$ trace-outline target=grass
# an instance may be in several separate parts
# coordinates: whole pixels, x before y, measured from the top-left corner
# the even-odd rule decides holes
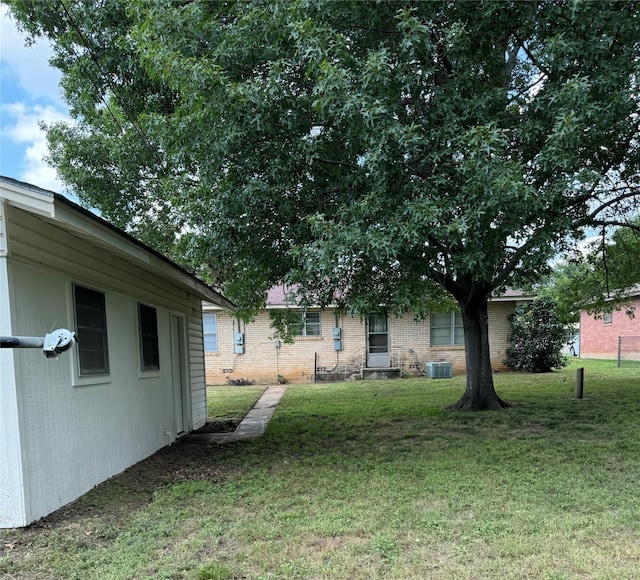
[[[266,388],[263,386],[216,386],[207,388],[208,419],[211,421],[227,421],[239,422],[253,406],[264,392]]]
[[[464,377],[447,380],[412,379],[288,387],[263,438],[200,451],[199,462],[217,466],[214,474],[174,479],[156,487],[149,500],[131,512],[116,512],[96,496],[105,493],[116,506],[118,477],[82,499],[79,506],[96,503],[100,510],[83,509],[79,516],[25,530],[0,532],[0,578],[178,578],[208,580],[257,579],[486,578],[514,579],[635,578],[640,567],[640,382],[636,369],[616,368],[615,361],[573,361],[569,368],[546,375],[497,374],[494,379],[500,396],[516,404],[508,411],[476,414],[451,413],[443,410],[463,393]],[[585,366],[584,400],[573,399],[576,366]],[[174,455],[184,462],[195,449],[188,441]]]

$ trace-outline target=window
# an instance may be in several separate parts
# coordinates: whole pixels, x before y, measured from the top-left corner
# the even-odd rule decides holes
[[[320,312],[302,312],[301,315],[302,318],[301,323],[296,334],[299,336],[321,336]]]
[[[431,346],[464,346],[464,332],[462,318],[459,312],[451,313],[435,313],[431,315],[430,332]]]
[[[159,360],[159,348],[157,318],[157,312],[155,308],[138,303],[138,308],[139,326],[141,353],[141,371],[156,371],[160,369]]]
[[[612,324],[612,312],[606,312],[604,313],[603,314],[603,324]]]
[[[80,375],[109,374],[108,346],[106,322],[106,310],[104,293],[74,285],[74,300],[77,336],[77,349]]]
[[[217,317],[216,313],[203,313],[204,348],[205,352],[218,352],[218,340]]]

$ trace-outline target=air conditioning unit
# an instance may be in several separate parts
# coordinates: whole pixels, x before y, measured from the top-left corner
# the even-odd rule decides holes
[[[425,373],[428,378],[436,379],[441,378],[452,378],[452,364],[449,362],[427,362],[425,365]]]

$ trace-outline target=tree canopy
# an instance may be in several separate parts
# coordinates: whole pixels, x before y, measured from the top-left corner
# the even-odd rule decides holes
[[[443,296],[453,296],[461,310],[465,326],[468,378],[459,408],[497,408],[503,404],[493,389],[487,334],[487,300],[494,291],[532,281],[548,270],[548,259],[589,227],[623,223],[637,204],[640,10],[636,2],[520,1],[336,2],[322,0],[222,1],[117,0],[37,3],[11,2],[12,11],[28,34],[49,36],[56,51],[54,62],[64,73],[64,90],[76,123],[49,126],[52,161],[71,188],[108,218],[202,272],[247,311],[260,305],[269,286],[283,281],[298,288],[300,301],[322,307],[332,303],[352,312],[379,310],[424,314]]]
[[[565,257],[564,261],[560,262],[541,289],[542,293],[553,297],[557,304],[560,318],[564,324],[575,323],[579,321],[581,309],[597,315],[613,310],[627,307],[628,314],[634,314],[628,303],[629,291],[640,283],[640,232],[634,228],[622,228],[614,231],[609,238],[604,233],[595,240],[592,240],[582,252],[575,252]]]

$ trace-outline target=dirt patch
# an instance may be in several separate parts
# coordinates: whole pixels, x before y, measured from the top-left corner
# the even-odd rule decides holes
[[[196,438],[188,438],[161,450],[101,484],[80,498],[21,530],[0,531],[0,557],[18,549],[21,544],[28,544],[39,530],[64,530],[72,532],[76,529],[93,528],[96,522],[100,522],[102,533],[95,536],[110,535],[109,531],[120,527],[122,521],[134,511],[140,509],[151,502],[155,492],[167,486],[187,481],[204,480],[223,482],[233,475],[234,469],[215,456],[225,453],[218,446],[199,445]]]
[[[158,491],[168,486],[184,482],[206,480],[217,483],[223,483],[236,475],[236,467],[229,465],[227,451],[218,446],[201,445],[197,437],[189,437],[165,448],[94,488],[82,497],[23,529],[0,530],[0,578],[7,578],[42,580],[56,580],[60,577],[47,573],[38,567],[47,556],[49,542],[64,542],[70,544],[72,550],[108,547],[117,537],[133,513],[149,505]],[[23,562],[27,562],[28,571],[23,574],[20,570]]]
[[[219,420],[207,422],[204,426],[198,429],[193,431],[194,434],[213,433],[227,433],[234,432],[240,422],[232,420],[228,420]]]
[[[227,451],[219,446],[202,445],[202,438],[190,436],[159,451],[99,485],[78,499],[25,528],[12,530],[0,530],[0,556],[17,563],[33,557],[39,545],[46,542],[47,534],[90,548],[109,545],[116,537],[131,515],[151,503],[156,493],[165,487],[184,482],[206,480],[216,483],[223,483],[235,475],[235,467],[229,465],[225,458]],[[194,433],[225,433],[234,431],[240,421],[229,418],[223,418],[208,422]],[[26,576],[14,575],[9,577],[49,580],[53,576],[34,573]],[[4,571],[0,565],[0,578]]]

